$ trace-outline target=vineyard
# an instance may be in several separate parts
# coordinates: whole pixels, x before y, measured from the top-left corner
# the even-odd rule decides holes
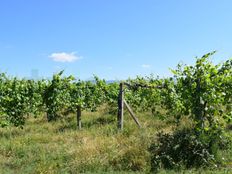
[[[111,117],[115,118],[113,124],[115,127],[122,128],[122,110],[124,106],[122,99],[122,92],[127,105],[136,113],[146,113],[150,118],[158,119],[164,122],[168,120],[173,125],[172,133],[168,132],[160,132],[156,135],[155,142],[151,141],[147,151],[150,153],[150,170],[155,171],[162,169],[177,169],[183,167],[188,168],[210,166],[222,166],[224,162],[219,162],[216,155],[219,150],[228,148],[231,138],[225,129],[231,124],[232,118],[232,61],[231,59],[217,65],[213,64],[210,58],[214,53],[213,52],[196,59],[195,65],[190,66],[181,64],[178,64],[176,70],[171,70],[174,76],[166,78],[153,77],[153,75],[146,77],[139,77],[120,82],[108,83],[106,81],[95,76],[93,81],[84,81],[76,79],[72,76],[67,77],[63,76],[63,71],[53,75],[52,80],[30,80],[13,78],[4,73],[0,73],[0,126],[2,131],[6,130],[10,127],[16,127],[23,130],[28,120],[32,119],[36,120],[45,115],[47,123],[54,123],[69,117],[71,115],[75,115],[76,127],[83,130],[86,128],[81,125],[81,119],[85,117],[85,113],[90,112],[96,113],[104,106]],[[181,129],[182,120],[187,120],[190,125],[188,128]],[[142,129],[146,129],[146,126],[140,120]],[[142,171],[141,168],[128,170]],[[119,129],[119,133],[124,131]]]

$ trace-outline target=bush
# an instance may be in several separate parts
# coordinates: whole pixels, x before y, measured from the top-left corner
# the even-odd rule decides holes
[[[149,149],[151,156],[151,170],[155,171],[161,168],[168,169],[193,168],[191,167],[205,167],[210,165],[215,164],[216,160],[215,159],[215,155],[213,154],[209,143],[203,141],[198,137],[196,135],[192,130],[188,129],[185,129],[176,131],[172,134],[159,133],[156,142],[152,143]]]

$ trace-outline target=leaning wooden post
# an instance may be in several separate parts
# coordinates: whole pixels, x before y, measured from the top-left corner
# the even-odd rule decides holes
[[[123,101],[131,116],[135,122],[138,126],[139,127],[141,128],[142,127],[140,123],[139,122],[138,118],[136,116],[133,112],[133,111],[130,107],[126,101],[127,100],[123,100]]]
[[[79,130],[80,130],[82,126],[81,123],[81,106],[77,106],[77,126]]]
[[[123,99],[124,101],[123,97],[124,99],[123,83],[120,83],[120,89],[118,99],[118,129],[123,130],[123,121],[124,119],[123,116],[124,118],[123,113],[124,104]]]

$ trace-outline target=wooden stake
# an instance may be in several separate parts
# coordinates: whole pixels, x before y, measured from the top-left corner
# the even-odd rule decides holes
[[[138,126],[139,127],[141,128],[141,124],[139,123],[138,119],[135,114],[134,114],[132,110],[126,101],[127,100],[123,100],[123,101],[129,112],[131,116],[135,122]]]
[[[123,121],[124,117],[123,112],[124,104],[123,99],[124,101],[123,97],[124,99],[123,83],[120,83],[120,89],[118,99],[118,129],[123,130]]]
[[[82,128],[81,119],[81,106],[78,106],[77,109],[77,126],[79,130]]]

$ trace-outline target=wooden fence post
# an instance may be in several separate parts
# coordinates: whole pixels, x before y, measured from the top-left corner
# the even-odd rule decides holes
[[[81,106],[78,106],[77,109],[77,126],[79,130],[82,128],[81,121]]]
[[[124,117],[123,113],[124,105],[123,99],[124,101],[123,97],[124,99],[123,83],[120,83],[120,89],[118,99],[118,129],[123,130],[123,122],[124,118],[122,117]]]

